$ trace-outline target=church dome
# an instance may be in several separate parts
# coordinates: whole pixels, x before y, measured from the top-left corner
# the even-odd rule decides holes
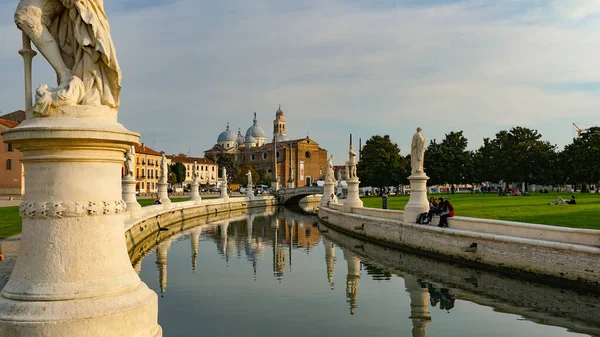
[[[228,123],[227,126],[226,130],[221,133],[218,137],[217,143],[218,142],[234,142],[238,139],[237,138],[236,134],[232,131],[231,131]]]
[[[276,116],[279,116],[284,114],[284,113],[281,109],[281,105],[279,105],[279,107],[276,113]]]
[[[248,129],[246,133],[246,138],[249,135],[255,138],[266,138],[264,131],[258,124],[258,122],[256,116],[256,112],[254,115],[253,125]]]
[[[247,133],[245,139],[245,143],[248,144],[255,144],[256,142],[256,140],[251,134]]]

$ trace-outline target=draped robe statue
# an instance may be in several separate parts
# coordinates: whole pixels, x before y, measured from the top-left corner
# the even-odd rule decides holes
[[[168,172],[167,161],[166,157],[164,153],[162,153],[162,154],[159,179],[159,183],[167,183],[168,181]]]
[[[334,156],[332,155],[330,155],[330,156],[327,163],[328,169],[327,167],[326,180],[328,182],[335,182],[335,173],[334,169],[333,160]]]
[[[192,183],[196,184],[198,183],[199,173],[198,175],[197,161],[194,161],[193,165],[192,174]]]
[[[424,174],[423,164],[424,162],[424,154],[426,146],[426,140],[422,134],[422,128],[418,127],[417,132],[413,135],[411,147],[411,174]]]
[[[116,53],[110,34],[110,29],[103,5],[103,0],[20,0],[14,16],[17,27],[23,31],[24,49],[29,48],[29,41],[33,42],[55,71],[57,75],[58,87],[52,88],[44,84],[36,89],[36,101],[33,109],[34,115],[46,115],[54,108],[71,105],[105,106],[114,110],[118,109],[121,84],[121,72],[116,57]]]
[[[126,177],[133,177],[134,175],[134,163],[135,151],[134,146],[131,146],[129,151],[125,153],[125,157]]]

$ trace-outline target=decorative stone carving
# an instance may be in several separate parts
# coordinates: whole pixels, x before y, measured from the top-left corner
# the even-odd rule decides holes
[[[84,216],[105,215],[120,214],[125,212],[127,205],[123,200],[116,200],[114,201],[66,201],[62,202],[58,201],[54,202],[50,201],[45,202],[31,201],[25,201],[21,203],[19,210],[21,217],[38,219],[51,218],[78,217]]]
[[[126,173],[126,177],[131,178],[133,178],[134,174],[134,165],[135,151],[134,146],[131,146],[129,151],[125,153],[125,161]]]
[[[413,175],[424,174],[423,164],[424,162],[424,154],[426,146],[426,140],[422,134],[422,128],[418,126],[417,131],[413,136],[411,147],[411,172]]]
[[[20,0],[15,15],[15,23],[23,33],[23,50],[31,50],[30,41],[41,52],[57,74],[58,87],[52,88],[45,84],[36,89],[36,102],[33,107],[34,116],[46,116],[56,108],[72,105],[103,106],[116,110],[119,106],[119,98],[121,86],[121,72],[116,58],[116,54],[102,0],[79,0],[75,1],[55,0]]]
[[[348,179],[352,179],[357,178],[356,165],[356,153],[352,144],[350,145],[349,154],[349,160],[347,164],[347,167],[349,171],[348,174]]]

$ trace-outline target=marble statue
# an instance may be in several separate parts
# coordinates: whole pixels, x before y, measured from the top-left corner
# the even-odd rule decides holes
[[[50,87],[45,84],[38,87],[33,111],[36,116],[45,116],[54,108],[71,105],[104,106],[114,110],[118,109],[121,86],[121,71],[117,61],[115,48],[110,35],[110,27],[103,6],[103,0],[20,0],[14,16],[16,25],[23,33],[23,50],[31,50],[30,41],[34,44],[57,74],[57,87]],[[32,71],[26,60],[26,75]]]
[[[327,165],[326,181],[329,182],[335,182],[335,173],[334,169],[333,160],[334,156],[332,155],[331,154],[328,160]]]
[[[337,179],[338,183],[341,183],[342,179],[342,174],[341,169],[338,169],[337,174]]]
[[[252,174],[250,170],[247,171],[249,172],[245,175],[248,177],[248,187],[249,189],[252,185],[253,187],[252,182]]]
[[[129,151],[125,153],[125,161],[126,173],[126,177],[130,178],[134,176],[134,163],[135,151],[134,146],[130,146],[130,150]]]
[[[163,151],[162,156],[160,170],[159,179],[159,183],[167,183],[168,179],[168,175],[167,160],[164,152]]]
[[[422,128],[418,126],[417,131],[413,136],[411,147],[411,172],[413,175],[418,174],[424,174],[424,168],[423,170],[424,160],[424,154],[426,147],[426,140],[422,134]]]
[[[197,161],[194,161],[192,171],[192,182],[194,183],[198,183],[199,173],[198,175]]]
[[[357,177],[356,168],[356,153],[354,149],[353,145],[350,145],[349,154],[349,160],[347,166],[349,170],[349,174],[348,172],[349,179],[352,179]]]
[[[226,169],[227,168],[223,167],[222,172],[222,178],[225,184],[226,182],[227,184],[227,174]]]

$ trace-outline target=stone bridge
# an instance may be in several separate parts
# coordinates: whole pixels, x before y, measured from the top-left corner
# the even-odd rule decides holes
[[[284,204],[290,204],[294,203],[296,204],[303,198],[307,196],[312,195],[318,194],[322,195],[324,191],[324,187],[312,186],[307,186],[298,188],[279,189],[277,196],[279,203]]]

